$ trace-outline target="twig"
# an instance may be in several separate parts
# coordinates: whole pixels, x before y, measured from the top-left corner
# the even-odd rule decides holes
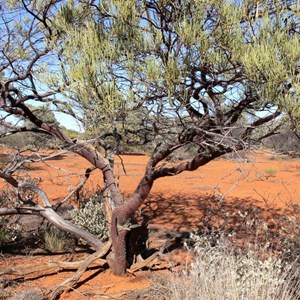
[[[77,202],[79,199],[79,194],[80,190],[81,190],[89,178],[92,171],[93,171],[97,168],[93,167],[86,169],[86,171],[84,177],[78,185],[64,198],[61,202],[56,205],[55,210],[57,210],[61,205],[67,201],[76,193],[77,197]]]
[[[125,167],[123,158],[118,154],[119,155],[117,155],[120,160],[123,171],[125,175],[127,175],[126,168]]]

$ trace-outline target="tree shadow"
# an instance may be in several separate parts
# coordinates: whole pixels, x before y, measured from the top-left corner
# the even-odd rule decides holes
[[[239,246],[250,245],[257,247],[267,247],[272,250],[276,251],[282,248],[286,232],[283,232],[282,228],[286,229],[294,225],[289,222],[289,216],[296,216],[300,221],[300,206],[277,208],[266,203],[249,198],[232,198],[229,200],[223,199],[217,195],[213,194],[199,195],[175,195],[166,197],[165,195],[154,194],[148,198],[141,210],[142,223],[147,223],[150,230],[155,237],[159,239],[164,238],[173,238],[174,244],[170,244],[169,249],[179,247],[183,244],[183,240],[188,241],[191,233],[196,232],[200,235],[204,235],[218,238],[222,235]]]

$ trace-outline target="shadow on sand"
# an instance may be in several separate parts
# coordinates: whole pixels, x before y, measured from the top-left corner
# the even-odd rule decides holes
[[[201,195],[176,195],[165,197],[164,195],[154,194],[144,203],[141,212],[142,219],[144,224],[148,224],[149,231],[152,231],[156,238],[175,238],[174,241],[180,246],[184,240],[188,240],[191,232],[198,232],[198,234],[218,237],[223,236],[241,246],[266,247],[270,250],[279,250],[282,248],[283,238],[294,224],[290,222],[289,215],[300,221],[300,205],[295,205],[290,207],[280,208],[249,198],[232,198],[229,200],[223,199],[213,194]]]

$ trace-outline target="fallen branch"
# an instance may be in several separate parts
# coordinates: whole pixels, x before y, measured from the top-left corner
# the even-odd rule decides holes
[[[151,267],[158,262],[157,258],[160,256],[160,252],[155,252],[155,253],[151,255],[151,256],[144,260],[140,262],[138,262],[132,265],[128,271],[129,273],[133,273],[145,267]]]
[[[77,269],[84,263],[84,260],[79,261],[69,262],[50,262],[45,265],[41,266],[39,266],[24,270],[8,269],[1,271],[0,272],[0,276],[7,275],[14,275],[19,277],[14,280],[17,280],[26,277],[37,277],[37,275],[29,276],[29,275],[43,272],[43,277],[45,274],[46,276],[45,271],[49,271],[48,275],[49,274],[55,273],[66,270],[72,270]],[[103,266],[108,262],[104,259],[97,258],[90,266],[90,268],[95,267],[101,267]]]
[[[102,257],[107,254],[111,247],[111,241],[108,241],[101,249],[88,257],[82,262],[79,268],[75,274],[56,287],[49,298],[49,300],[55,300],[61,293],[65,293],[71,289],[78,281],[82,275],[92,262],[101,257]]]

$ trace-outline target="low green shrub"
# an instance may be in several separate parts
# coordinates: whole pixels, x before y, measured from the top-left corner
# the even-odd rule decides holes
[[[78,209],[74,209],[71,213],[72,222],[76,225],[84,229],[97,236],[101,240],[106,240],[108,237],[108,231],[105,219],[102,200],[103,200],[101,192],[98,192],[90,198],[82,208]]]
[[[270,167],[268,168],[266,168],[265,171],[267,177],[274,177],[278,171],[276,168]]]

